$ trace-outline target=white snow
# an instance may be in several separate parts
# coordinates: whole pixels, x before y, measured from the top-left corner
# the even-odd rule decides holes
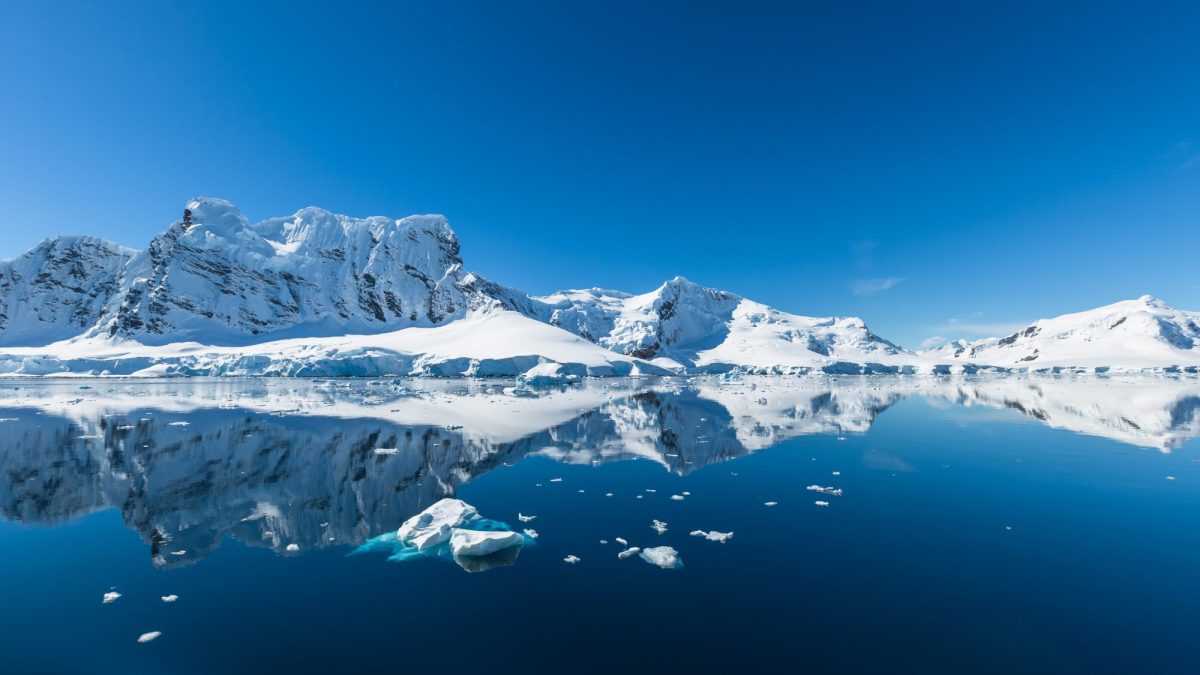
[[[397,531],[397,539],[400,543],[412,546],[419,550],[429,548],[447,541],[451,538],[452,530],[479,517],[478,513],[474,507],[460,500],[452,498],[443,498],[420,513],[406,520]]]
[[[690,533],[691,536],[697,536],[702,537],[710,541],[725,543],[733,537],[733,532],[706,531],[700,530],[695,530]]]
[[[660,546],[647,548],[641,551],[640,557],[647,562],[664,569],[675,569],[681,566],[682,564],[677,551],[673,547],[667,546]]]
[[[642,550],[638,547],[634,546],[621,551],[616,555],[620,559],[624,559],[629,557],[640,552]]]
[[[485,556],[510,547],[519,546],[524,543],[524,539],[520,533],[509,531],[479,531],[463,529],[453,529],[450,538],[450,548],[455,556]]]

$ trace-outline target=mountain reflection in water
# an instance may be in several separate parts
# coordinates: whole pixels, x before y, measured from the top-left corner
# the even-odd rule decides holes
[[[766,448],[802,434],[865,434],[879,415],[906,396],[923,396],[932,402],[1013,410],[1049,426],[1167,452],[1200,434],[1200,383],[1193,379],[1011,378],[988,380],[913,378],[740,379],[609,379],[517,397],[509,385],[486,381],[377,381],[247,380],[6,382],[0,390],[0,511],[5,520],[52,526],[100,509],[115,508],[148,545],[155,566],[174,567],[198,561],[227,537],[279,551],[360,544],[399,523],[476,476],[535,455],[577,465],[646,458],[679,475]]]

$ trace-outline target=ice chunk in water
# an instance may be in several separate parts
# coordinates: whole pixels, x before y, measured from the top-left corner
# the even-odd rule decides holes
[[[123,596],[118,592],[115,591],[105,592],[102,599],[102,604],[108,604],[113,602]]]
[[[152,631],[145,633],[141,634],[137,639],[137,643],[147,643],[154,640],[159,637],[163,634],[159,631]]]
[[[618,558],[623,559],[627,558],[637,553],[641,550],[639,547],[634,546],[626,549],[618,553]]]
[[[826,487],[818,485],[810,485],[805,489],[812,491],[833,496],[841,496],[843,493],[842,488]]]
[[[682,495],[676,494],[670,497],[671,500],[680,501],[684,500],[686,498]]]
[[[533,515],[528,516],[520,513],[518,513],[518,518],[520,522],[530,522],[538,517]]]
[[[777,506],[779,502],[773,501],[766,501],[768,502],[764,502],[764,506],[771,507]]]
[[[830,502],[821,500],[818,500],[814,502],[816,506],[823,507],[828,507],[830,504]]]
[[[514,546],[521,546],[524,542],[524,538],[518,532],[492,531],[478,531],[462,529],[453,529],[450,538],[450,548],[456,558],[464,556],[486,556],[501,550]]]
[[[579,557],[572,554],[567,556],[563,560],[568,563],[573,564],[577,563],[581,560]]]
[[[285,550],[288,552],[298,552],[300,548],[297,544],[293,543],[287,545]]]
[[[525,535],[532,539],[537,539],[539,535],[538,535],[537,531],[531,528],[523,529]]]
[[[674,548],[669,546],[661,546],[644,549],[639,556],[645,561],[664,569],[676,569],[682,566],[682,562]]]
[[[419,550],[438,545],[450,539],[452,529],[479,518],[478,513],[474,507],[458,499],[444,498],[403,523],[396,534],[399,543],[412,546]]]
[[[668,523],[655,519],[652,523],[651,527],[660,535],[664,534],[668,531],[667,527]]]
[[[398,454],[399,451],[398,448],[384,448],[376,448],[374,452],[376,455],[380,455],[389,456]]]
[[[722,543],[724,543],[731,539],[734,533],[732,532],[705,531],[701,530],[695,530],[690,533],[693,536],[699,536],[711,541]]]
[[[161,600],[165,603],[172,603],[177,602],[178,596],[174,594],[169,594],[171,595],[161,596]]]

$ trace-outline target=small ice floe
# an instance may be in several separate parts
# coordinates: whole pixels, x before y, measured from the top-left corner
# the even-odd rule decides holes
[[[838,471],[834,471],[830,473],[833,476],[840,476],[842,472]]]
[[[640,495],[640,494],[636,496],[636,499],[643,499],[644,497],[644,495]]]
[[[652,523],[651,527],[660,535],[664,534],[668,531],[667,527],[668,523],[655,519]]]
[[[509,531],[478,531],[462,529],[454,529],[450,539],[450,548],[455,557],[466,556],[486,556],[510,547],[523,545],[524,540],[520,533]]]
[[[582,559],[572,554],[567,556],[563,559],[565,563],[574,564],[578,563]]]
[[[178,600],[178,596],[174,594],[169,594],[171,595],[161,596],[162,602],[167,603],[173,603]]]
[[[1166,480],[1172,481],[1176,480],[1176,477],[1174,476],[1165,476]]]
[[[644,549],[640,554],[640,557],[647,562],[657,566],[663,569],[676,569],[682,566],[682,562],[677,552],[673,547],[667,546],[661,546]]]
[[[523,533],[527,536],[532,539],[537,539],[539,535],[537,531],[531,528],[523,529]]]
[[[1011,525],[1005,527],[1006,531],[1010,531],[1013,529]]]
[[[121,593],[115,591],[105,592],[102,598],[102,604],[109,604],[113,602],[122,597]]]
[[[612,497],[613,495],[613,493],[609,492],[604,495],[607,497]]]
[[[187,554],[187,550],[178,550],[176,551],[171,551],[170,554],[174,556],[183,556]]]
[[[599,543],[602,545],[607,545],[608,541],[608,540],[601,539]]]
[[[835,440],[840,441],[846,441],[847,439],[847,438],[843,436],[840,436]]]
[[[773,507],[778,505],[778,502],[774,501],[766,501],[768,502],[764,502],[764,506],[769,507]]]
[[[535,515],[525,515],[519,512],[518,515],[518,520],[521,522],[530,522],[536,519],[538,517]]]
[[[724,543],[733,537],[734,532],[725,532],[711,531],[695,530],[690,533],[691,536],[697,536],[702,537],[710,541]]]
[[[842,496],[843,490],[839,488],[821,486],[819,485],[809,485],[806,489],[810,491],[818,492],[819,493],[834,496]]]
[[[162,633],[159,631],[152,631],[145,633],[141,634],[137,639],[137,643],[147,643],[152,641],[160,637]]]
[[[620,559],[624,559],[629,557],[640,552],[642,550],[638,547],[634,546],[635,547],[630,547],[618,553],[617,556]]]
[[[645,492],[650,493],[655,493],[657,492],[656,489],[646,489]]]
[[[557,477],[549,480],[549,482],[554,483],[562,482],[563,478]]]
[[[816,506],[823,507],[828,507],[830,504],[830,502],[821,500],[818,500],[814,502]]]
[[[101,434],[86,434],[77,436],[78,439],[83,440],[95,440],[102,439],[105,437]]]
[[[377,448],[373,452],[377,455],[389,456],[398,454],[398,448],[388,448],[383,447]]]
[[[186,421],[174,421],[167,424],[169,425],[167,426],[185,427],[190,425],[190,423]]]
[[[691,495],[692,494],[688,491],[683,491],[681,494],[686,497]]]
[[[585,493],[585,491],[584,489],[580,489],[576,492],[581,493]]]
[[[686,498],[685,497],[684,495],[676,494],[670,497],[671,500],[678,501],[682,501]]]
[[[297,544],[291,543],[286,546],[285,550],[288,552],[297,552],[301,549]]]
[[[628,543],[624,538],[620,537],[616,537],[615,540],[618,543],[624,546],[628,546]]]
[[[136,427],[133,425],[120,425],[115,428],[118,430],[124,431],[133,429]]]

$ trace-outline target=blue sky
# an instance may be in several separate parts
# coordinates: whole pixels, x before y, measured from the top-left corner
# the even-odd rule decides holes
[[[1079,3],[653,3],[635,2],[202,3],[0,2],[0,258],[16,256],[48,235],[88,232],[140,248],[196,194],[224,196],[255,220],[315,205],[351,215],[445,213],[460,236],[468,268],[534,293],[592,285],[642,291],[678,274],[801,314],[860,314],[877,333],[911,347],[933,336],[970,337],[1006,332],[1016,323],[1150,293],[1184,309],[1200,307],[1200,3]]]

